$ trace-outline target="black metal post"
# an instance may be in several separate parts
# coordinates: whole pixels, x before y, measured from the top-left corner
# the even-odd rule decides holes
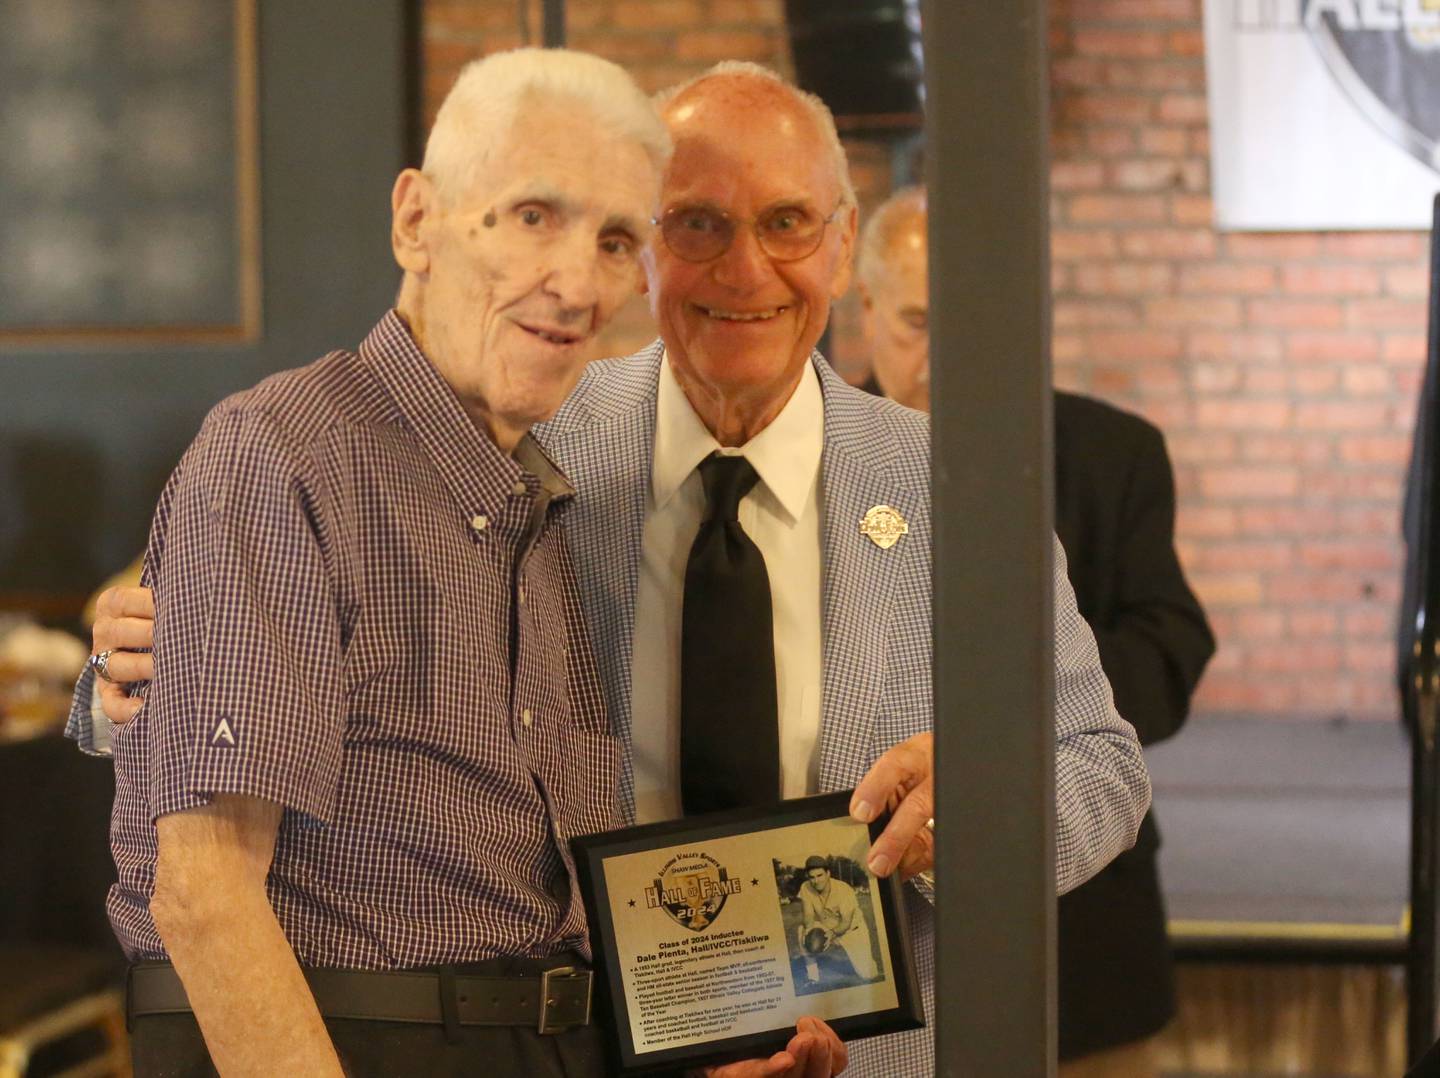
[[[565,0],[542,0],[543,8],[542,41],[544,46],[548,48],[564,47],[566,41],[565,24]]]
[[[1416,674],[1419,691],[1414,690],[1416,724],[1422,731],[1428,727],[1430,738],[1417,731],[1412,744],[1410,935],[1406,967],[1407,1007],[1407,1054],[1413,1064],[1434,1041],[1437,996],[1436,975],[1436,884],[1435,861],[1436,813],[1436,754],[1433,736],[1436,718],[1436,692],[1433,654],[1429,672]]]
[[[1407,1048],[1412,1064],[1435,1040],[1437,1003],[1440,999],[1440,963],[1436,963],[1440,929],[1437,925],[1437,835],[1440,831],[1440,800],[1437,796],[1437,703],[1440,699],[1440,470],[1434,457],[1440,433],[1440,198],[1436,197],[1433,216],[1427,367],[1417,419],[1410,481],[1417,489],[1418,530],[1409,556],[1419,562],[1413,648],[1407,662],[1403,701],[1412,742],[1410,909],[1411,924],[1406,967],[1407,1001]]]
[[[937,782],[937,1073],[966,1078],[1048,1078],[1054,1068],[1054,788],[1052,526],[1046,15],[1045,0],[969,3],[930,0],[924,8],[933,439],[934,604]]]

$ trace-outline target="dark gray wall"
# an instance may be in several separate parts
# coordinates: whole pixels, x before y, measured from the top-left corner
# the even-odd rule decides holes
[[[259,27],[263,333],[252,345],[11,347],[0,343],[0,593],[52,594],[60,607],[127,563],[142,548],[159,489],[208,409],[221,398],[275,371],[303,364],[333,348],[355,345],[392,300],[399,278],[388,243],[389,190],[407,149],[408,39],[405,0],[308,0],[300,4],[259,1]]]

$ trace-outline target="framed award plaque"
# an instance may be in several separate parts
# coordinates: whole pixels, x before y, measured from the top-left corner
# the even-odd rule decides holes
[[[848,816],[849,792],[820,796],[571,839],[590,926],[597,976],[611,1016],[610,1044],[615,1068],[633,1074],[765,1057],[785,1048],[801,1016],[821,1017],[844,1041],[924,1025],[900,882],[873,876],[865,867],[867,851],[885,821],[862,825]]]

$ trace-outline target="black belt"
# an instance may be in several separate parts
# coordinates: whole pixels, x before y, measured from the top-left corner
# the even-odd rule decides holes
[[[328,1018],[470,1026],[531,1026],[543,1035],[590,1023],[593,973],[588,969],[567,965],[528,975],[474,975],[433,971],[401,972],[313,968],[302,969],[322,1016]],[[192,1012],[181,978],[168,963],[132,964],[128,977],[127,1005],[129,1017]]]

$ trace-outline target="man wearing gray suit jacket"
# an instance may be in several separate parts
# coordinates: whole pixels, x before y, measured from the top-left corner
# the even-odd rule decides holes
[[[856,221],[855,202],[832,121],[824,106],[753,65],[726,64],[662,97],[661,109],[676,143],[648,265],[649,293],[663,339],[635,356],[592,364],[558,415],[535,431],[580,491],[565,518],[612,719],[626,746],[620,792],[625,817],[643,820],[678,816],[681,598],[688,552],[705,507],[698,465],[709,453],[742,453],[760,477],[740,506],[739,521],[763,553],[772,591],[783,789],[790,796],[855,786],[887,749],[928,735],[931,719],[929,431],[927,417],[845,385],[814,350],[834,299],[847,288]],[[1056,543],[1057,881],[1062,892],[1078,885],[1131,843],[1148,801],[1148,784],[1134,733],[1115,712],[1090,631],[1079,616]],[[931,1030],[854,1043],[849,1074],[891,1077],[934,1073]],[[928,1014],[933,990],[933,912],[925,894],[911,887],[909,905]],[[896,538],[866,525],[883,506],[906,526]]]
[[[847,288],[858,213],[843,154],[825,106],[754,65],[724,64],[664,96],[659,104],[676,143],[646,268],[649,294],[662,339],[634,357],[592,364],[563,409],[534,433],[579,490],[564,518],[613,726],[624,746],[619,804],[626,820],[668,818],[681,812],[681,627],[686,560],[706,510],[699,465],[714,454],[744,457],[758,478],[738,506],[738,523],[763,554],[771,587],[781,791],[790,796],[862,785],[853,808],[862,819],[899,800],[901,843],[879,846],[869,866],[880,875],[927,866],[931,779],[929,434],[927,417],[845,385],[814,350],[835,299]],[[1134,731],[1115,712],[1091,634],[1078,615],[1056,544],[1057,880],[1061,891],[1076,886],[1131,843],[1150,797]],[[921,1030],[852,1045],[850,1074],[890,1077],[933,1074],[932,1032]],[[927,893],[917,884],[908,897],[928,1015],[933,991],[933,916]]]

